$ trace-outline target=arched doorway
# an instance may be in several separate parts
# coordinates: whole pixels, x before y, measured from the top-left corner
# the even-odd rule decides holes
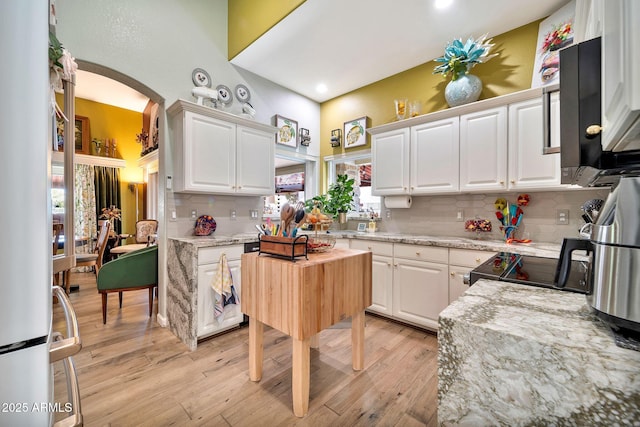
[[[159,129],[157,142],[158,148],[155,152],[155,159],[146,164],[138,164],[144,169],[143,178],[146,184],[145,201],[148,216],[152,216],[159,221],[158,235],[159,251],[159,265],[166,265],[166,230],[164,208],[166,195],[161,183],[165,181],[165,174],[164,155],[166,147],[165,116],[165,99],[152,89],[137,80],[109,67],[76,58],[79,70],[99,75],[120,83],[138,92],[146,97],[157,106],[154,110],[153,120],[150,113],[149,121],[153,121],[156,128]],[[158,289],[158,322],[161,326],[166,327],[166,270],[160,267]]]

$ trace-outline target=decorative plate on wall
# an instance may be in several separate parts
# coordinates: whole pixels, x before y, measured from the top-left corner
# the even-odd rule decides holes
[[[250,101],[251,95],[250,91],[249,90],[245,85],[239,84],[235,87],[235,94],[237,99],[241,102],[245,103]]]
[[[233,100],[233,95],[231,91],[227,86],[223,85],[218,85],[216,89],[218,93],[218,98],[221,103],[227,106],[231,104]]]
[[[211,79],[208,73],[204,70],[200,68],[195,68],[192,73],[192,79],[195,86],[202,87],[211,87]]]

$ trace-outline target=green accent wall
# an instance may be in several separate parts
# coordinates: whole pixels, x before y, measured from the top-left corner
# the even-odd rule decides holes
[[[331,129],[343,129],[344,122],[364,116],[369,117],[368,128],[396,121],[394,99],[403,98],[420,101],[423,115],[448,108],[444,96],[444,89],[449,80],[440,74],[433,74],[433,70],[438,63],[431,61],[332,99],[321,104],[321,157],[370,148],[370,135],[366,147],[361,146],[351,150],[344,149],[344,134],[342,147],[333,148],[329,145]],[[470,73],[477,75],[483,81],[483,88],[480,99],[486,99],[530,88],[538,33],[539,20],[492,38],[495,45],[490,52],[500,54],[484,64],[477,64]],[[325,182],[322,176],[320,182]]]
[[[306,0],[228,0],[228,59],[230,60],[279,22]]]

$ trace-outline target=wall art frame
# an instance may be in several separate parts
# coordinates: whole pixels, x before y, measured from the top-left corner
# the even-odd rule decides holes
[[[574,24],[576,1],[571,1],[544,20],[540,22],[539,26],[532,79],[531,88],[540,87],[559,83],[559,71],[561,65],[559,61],[559,51],[566,46],[573,44],[574,33],[573,28]]]
[[[280,115],[274,115],[274,124],[278,129],[276,133],[276,143],[294,148],[297,148],[298,132],[298,122]]]
[[[367,141],[367,136],[366,132],[367,126],[367,116],[344,122],[344,148],[352,148],[361,146],[366,145]]]

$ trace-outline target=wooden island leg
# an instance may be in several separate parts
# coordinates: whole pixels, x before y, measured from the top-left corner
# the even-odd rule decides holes
[[[310,339],[299,340],[293,337],[292,383],[293,410],[296,417],[303,417],[308,413],[309,399],[310,375]]]
[[[364,310],[352,315],[352,361],[353,369],[357,371],[364,369],[364,338],[365,316]]]
[[[251,381],[260,381],[262,376],[263,360],[263,323],[250,317],[249,320],[249,372]]]
[[[319,333],[316,333],[310,340],[310,347],[316,349],[318,349],[320,345],[319,337]]]

